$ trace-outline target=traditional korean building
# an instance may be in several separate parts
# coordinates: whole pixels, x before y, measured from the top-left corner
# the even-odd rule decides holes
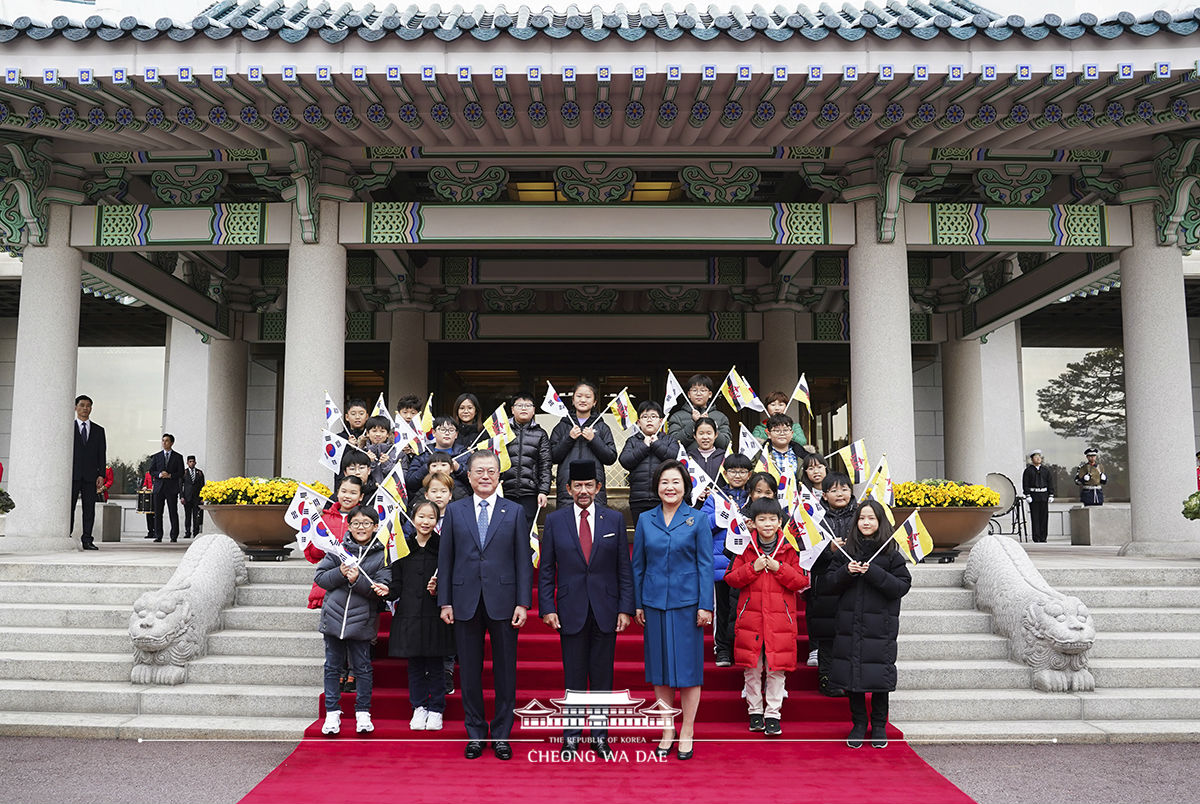
[[[16,314],[8,480],[14,498],[69,488],[67,464],[42,459],[71,451],[68,428],[24,426],[71,408],[81,319],[134,337],[148,315],[168,315],[167,426],[192,436],[211,479],[243,473],[249,464],[300,478],[312,473],[324,394],[434,392],[444,402],[465,388],[500,395],[589,373],[643,397],[661,398],[665,369],[721,371],[736,363],[763,394],[809,376],[817,415],[808,429],[826,447],[848,432],[887,453],[896,478],[936,475],[977,478],[998,467],[1015,477],[1023,460],[1019,321],[1035,317],[1046,332],[1090,326],[1056,301],[1119,286],[1121,335],[1125,353],[1134,553],[1197,555],[1200,537],[1171,511],[1193,488],[1194,435],[1183,254],[1200,241],[1198,11],[1024,18],[959,0],[893,0],[852,5],[570,7],[551,9],[226,0],[164,15],[94,13],[86,3],[5,1],[0,26],[0,244],[23,259]],[[66,506],[20,506],[8,519],[8,547],[66,549]],[[274,366],[266,438],[247,438],[247,379],[249,363]],[[913,373],[938,361],[945,430],[922,423]]]

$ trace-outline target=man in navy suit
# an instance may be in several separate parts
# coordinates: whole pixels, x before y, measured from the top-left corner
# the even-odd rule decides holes
[[[174,436],[165,432],[162,437],[162,450],[152,457],[149,471],[153,481],[153,498],[155,517],[155,535],[154,542],[162,542],[164,506],[171,519],[170,542],[177,542],[179,533],[179,518],[177,502],[181,488],[181,477],[184,469],[182,456],[173,451]]]
[[[633,578],[623,515],[594,501],[600,487],[594,461],[579,461],[570,463],[568,490],[575,504],[557,510],[547,517],[542,541],[539,571],[539,610],[546,625],[560,632],[566,690],[608,692],[613,686],[616,634],[627,629],[634,611]],[[612,756],[606,728],[592,728],[590,737],[595,753],[605,760]],[[565,729],[562,756],[568,760],[577,755],[583,729]]]
[[[517,631],[525,624],[532,597],[532,556],[529,527],[522,506],[498,496],[499,460],[495,453],[484,450],[472,452],[466,468],[473,495],[447,505],[440,536],[437,591],[442,620],[453,625],[458,655],[465,725],[468,736],[465,757],[472,760],[482,756],[484,741],[491,740],[494,754],[501,760],[512,759],[510,738],[516,702],[516,661]],[[484,718],[483,685],[484,633],[490,634],[495,694],[495,713],[490,725]]]
[[[82,523],[81,544],[83,550],[97,550],[92,533],[95,515],[95,505],[104,486],[106,470],[106,440],[104,428],[90,420],[93,402],[87,395],[79,395],[75,401],[76,418],[74,430],[71,512],[71,531],[74,525],[74,505],[76,499],[82,498]]]

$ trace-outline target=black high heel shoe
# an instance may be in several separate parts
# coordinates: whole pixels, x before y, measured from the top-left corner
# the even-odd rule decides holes
[[[654,749],[655,756],[660,759],[667,759],[676,749],[674,742],[674,730],[672,732],[671,742],[665,747],[661,746],[661,744]]]
[[[691,749],[686,752],[680,749],[677,749],[677,758],[681,761],[686,761],[691,759],[694,754],[694,737],[693,739],[693,744]],[[680,738],[680,745],[682,741]]]

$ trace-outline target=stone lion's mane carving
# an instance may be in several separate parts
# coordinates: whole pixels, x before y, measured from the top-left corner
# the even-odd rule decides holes
[[[975,604],[978,609],[992,612],[999,633],[1008,638],[1010,657],[1033,668],[1033,688],[1045,691],[1092,691],[1096,681],[1087,666],[1087,653],[1095,640],[1096,632],[1093,620],[1085,605],[1076,597],[1066,595],[1050,587],[1021,547],[1012,540],[996,534],[989,534],[981,538],[970,552],[964,578],[965,586],[975,589]]]
[[[134,604],[129,627],[135,655],[130,680],[136,684],[178,685],[186,680],[186,666],[189,661],[205,654],[208,634],[218,627],[222,610],[233,602],[236,586],[248,579],[243,553],[233,540],[222,534],[210,534],[196,538],[165,587],[142,594]]]

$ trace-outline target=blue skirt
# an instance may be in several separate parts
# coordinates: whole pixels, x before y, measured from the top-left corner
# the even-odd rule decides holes
[[[681,688],[701,685],[703,681],[704,647],[704,630],[696,625],[697,607],[690,607],[663,610],[650,608],[644,608],[646,622],[644,638],[645,676],[648,684]]]

